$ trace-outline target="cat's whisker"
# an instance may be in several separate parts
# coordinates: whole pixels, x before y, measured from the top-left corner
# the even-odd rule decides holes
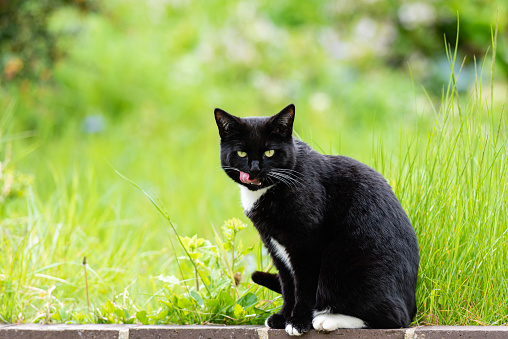
[[[268,176],[267,179],[267,180],[269,183],[269,185],[272,185],[276,183],[276,180],[275,182],[274,178]]]
[[[291,176],[295,178],[302,179],[304,178],[304,175],[301,173],[297,171],[285,169],[277,168],[275,169],[273,169],[273,171],[285,174]]]
[[[301,173],[298,171],[293,169],[285,168],[275,168],[278,170],[286,171],[290,172]]]
[[[291,187],[295,188],[300,184],[304,184],[287,175],[280,173],[279,173],[275,171],[271,171],[268,175],[279,180],[284,183],[289,187]]]
[[[295,170],[282,168],[276,168],[273,170],[277,170],[278,171],[290,173],[303,177],[303,174],[300,172]]]
[[[291,175],[293,174],[285,173],[281,172],[277,170],[273,170],[270,172],[275,173],[276,173],[290,180],[303,185],[304,183],[303,177],[298,177]]]
[[[273,172],[275,176],[276,174],[279,178],[283,178],[287,181],[292,183],[296,188],[297,184],[302,184],[302,182],[297,180],[294,178],[285,174],[276,172]]]
[[[284,180],[286,180],[292,187],[296,188],[298,185],[298,183],[289,179],[286,176]]]
[[[286,179],[293,183],[293,184],[295,187],[299,186],[303,186],[303,183],[299,181],[293,179],[293,178],[286,176]]]
[[[222,166],[219,168],[222,168],[224,170],[234,170],[239,172],[241,171],[236,168],[228,166]]]
[[[271,172],[267,174],[268,177],[272,179],[275,179],[289,187],[290,187],[290,182],[289,184],[285,178],[282,178],[280,177],[276,174]]]
[[[295,188],[295,185],[292,183],[283,178],[278,177],[273,175],[271,175],[273,179],[274,178],[279,182],[285,185],[290,188]]]

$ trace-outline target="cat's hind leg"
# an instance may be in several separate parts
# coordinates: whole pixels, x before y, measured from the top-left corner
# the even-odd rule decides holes
[[[314,329],[320,331],[333,331],[339,328],[345,328],[349,329],[356,328],[366,328],[367,326],[364,321],[358,318],[352,316],[341,314],[335,314],[331,313],[327,310],[323,311],[314,312],[314,317],[312,323]]]

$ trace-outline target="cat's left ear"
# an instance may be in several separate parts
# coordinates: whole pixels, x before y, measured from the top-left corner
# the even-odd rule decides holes
[[[286,107],[280,112],[271,118],[270,122],[273,127],[272,133],[278,134],[284,137],[289,137],[292,135],[293,125],[295,114],[295,107],[292,103]]]
[[[220,137],[223,138],[231,134],[239,124],[239,118],[236,117],[218,108],[217,107],[214,111],[216,121],[219,131]]]

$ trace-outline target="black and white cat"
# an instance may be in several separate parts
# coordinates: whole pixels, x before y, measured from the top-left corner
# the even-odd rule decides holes
[[[291,335],[300,335],[311,329],[330,331],[340,328],[393,328],[408,327],[416,313],[415,293],[419,261],[419,253],[416,235],[404,210],[388,184],[380,174],[371,168],[348,157],[319,154],[303,142],[292,137],[295,106],[290,105],[272,117],[239,118],[215,108],[215,116],[221,139],[221,164],[227,175],[240,185],[241,199],[245,213],[252,221],[274,261],[278,275],[256,271],[252,277],[253,281],[282,294],[284,302],[281,310],[267,319],[266,326],[284,329]]]

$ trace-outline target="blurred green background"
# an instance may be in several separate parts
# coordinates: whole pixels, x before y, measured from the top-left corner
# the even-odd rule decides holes
[[[119,177],[113,167],[162,201],[181,235],[212,237],[211,224],[220,226],[226,218],[237,217],[245,221],[236,186],[219,169],[219,139],[212,112],[216,106],[238,116],[273,115],[290,103],[296,104],[295,130],[299,137],[324,153],[350,155],[372,166],[378,148],[397,151],[400,131],[426,135],[436,118],[433,106],[439,107],[450,73],[443,37],[453,49],[457,44],[457,90],[468,95],[477,81],[490,80],[481,67],[492,40],[492,31],[498,21],[496,72],[496,106],[506,102],[508,67],[508,1],[391,1],[373,0],[321,1],[212,0],[200,2],[188,0],[109,1],[75,0],[0,0],[0,162],[0,213],[4,251],[32,227],[39,227],[45,245],[44,265],[76,265],[76,281],[81,273],[79,264],[85,255],[104,281],[121,281],[118,286],[100,285],[94,296],[115,294],[137,278],[135,288],[139,298],[147,300],[156,288],[140,280],[166,273],[171,260],[167,229],[145,196]],[[241,237],[248,246],[259,242],[253,227],[246,229]],[[65,279],[74,280],[71,268]],[[457,18],[461,27],[457,41]]]

